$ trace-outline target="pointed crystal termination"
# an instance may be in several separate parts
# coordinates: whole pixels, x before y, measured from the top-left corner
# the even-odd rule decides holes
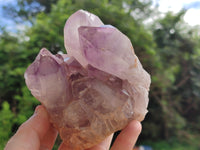
[[[102,21],[95,15],[83,10],[80,10],[70,16],[67,21],[64,28],[64,37],[65,47],[69,55],[75,57],[78,61],[79,62],[84,66],[85,66],[88,64],[87,62],[80,52],[80,46],[79,39],[78,28],[81,26],[93,26],[98,27],[102,25],[104,25]]]
[[[108,25],[104,25],[98,17],[86,11],[79,10],[70,17],[67,21],[64,30],[65,46],[69,54],[62,54],[52,55],[47,49],[42,49],[36,58],[34,62],[30,65],[26,71],[25,76],[26,83],[31,92],[45,107],[49,114],[51,121],[58,131],[61,137],[68,149],[77,150],[81,150],[89,148],[100,142],[112,133],[125,127],[131,120],[135,119],[139,121],[143,120],[147,112],[148,98],[148,94],[150,83],[150,76],[143,68],[139,60],[135,54],[131,43],[129,39],[115,27]]]

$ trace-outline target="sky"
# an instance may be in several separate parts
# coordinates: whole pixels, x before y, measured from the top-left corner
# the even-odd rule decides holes
[[[165,13],[168,11],[171,11],[175,13],[179,12],[180,10],[184,8],[188,10],[183,18],[190,26],[200,25],[200,0],[153,0],[153,6],[151,7],[156,7],[158,4],[158,8],[160,12],[164,14]],[[15,5],[16,1],[17,0],[0,0],[0,25],[2,26],[6,26],[7,29],[11,31],[14,29],[12,28],[22,28],[23,30],[23,26],[26,26],[22,24],[21,25],[17,25],[11,20],[5,17],[5,16],[2,11],[2,7],[6,5]],[[144,1],[146,0],[142,0],[140,1]]]
[[[13,27],[14,29],[16,24],[10,19],[7,19],[5,16],[5,14],[3,14],[2,7],[7,5],[14,4],[17,2],[14,0],[0,0],[0,25],[7,28],[9,31],[12,30]]]
[[[168,11],[171,11],[175,13],[179,12],[182,8],[187,9],[187,11],[183,18],[185,22],[192,26],[199,25],[200,25],[200,0],[153,0],[153,4],[154,6],[158,5],[158,8],[160,12],[165,13]]]

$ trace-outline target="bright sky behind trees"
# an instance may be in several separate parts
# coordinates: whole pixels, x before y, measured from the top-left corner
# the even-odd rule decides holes
[[[171,11],[175,13],[179,12],[182,9],[188,9],[183,19],[191,26],[200,25],[200,0],[153,0],[153,6],[151,7],[155,7],[158,6],[158,10],[162,13],[166,13],[167,11]],[[13,31],[13,28],[22,29],[24,28],[24,24],[22,25],[15,25],[15,23],[10,19],[6,17],[2,10],[3,6],[10,5],[15,5],[16,1],[14,0],[0,0],[0,26],[6,27],[9,31]],[[146,0],[142,0],[140,1],[144,1]]]

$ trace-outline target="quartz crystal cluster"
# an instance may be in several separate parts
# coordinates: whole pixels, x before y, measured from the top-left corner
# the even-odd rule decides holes
[[[116,28],[110,25],[104,25],[100,19],[95,15],[83,10],[79,10],[70,16],[66,23],[64,30],[64,37],[67,54],[59,54],[53,55],[47,50],[43,48],[38,55],[35,60],[28,68],[25,73],[25,81],[32,94],[44,105],[49,114],[51,122],[59,132],[62,139],[69,149],[78,150],[89,148],[103,140],[112,133],[125,127],[131,120],[135,119],[139,121],[143,120],[147,112],[148,98],[148,94],[150,83],[150,76],[143,68],[138,58],[135,54],[130,40]]]

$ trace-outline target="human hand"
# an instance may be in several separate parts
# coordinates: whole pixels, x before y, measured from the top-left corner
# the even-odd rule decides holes
[[[57,136],[57,132],[55,128],[53,127],[49,121],[48,115],[45,109],[42,105],[40,105],[36,107],[35,112],[31,118],[30,118],[24,123],[20,126],[16,133],[8,142],[5,148],[5,150],[51,150],[53,146]],[[123,129],[115,141],[111,149],[112,150],[132,150],[141,131],[141,126],[140,122],[136,121],[133,121],[129,123],[129,125],[124,129]],[[113,135],[111,135],[108,137],[103,141],[97,145],[87,150],[109,150],[110,145],[112,138]],[[59,150],[66,150],[64,143],[62,143],[59,148]]]

